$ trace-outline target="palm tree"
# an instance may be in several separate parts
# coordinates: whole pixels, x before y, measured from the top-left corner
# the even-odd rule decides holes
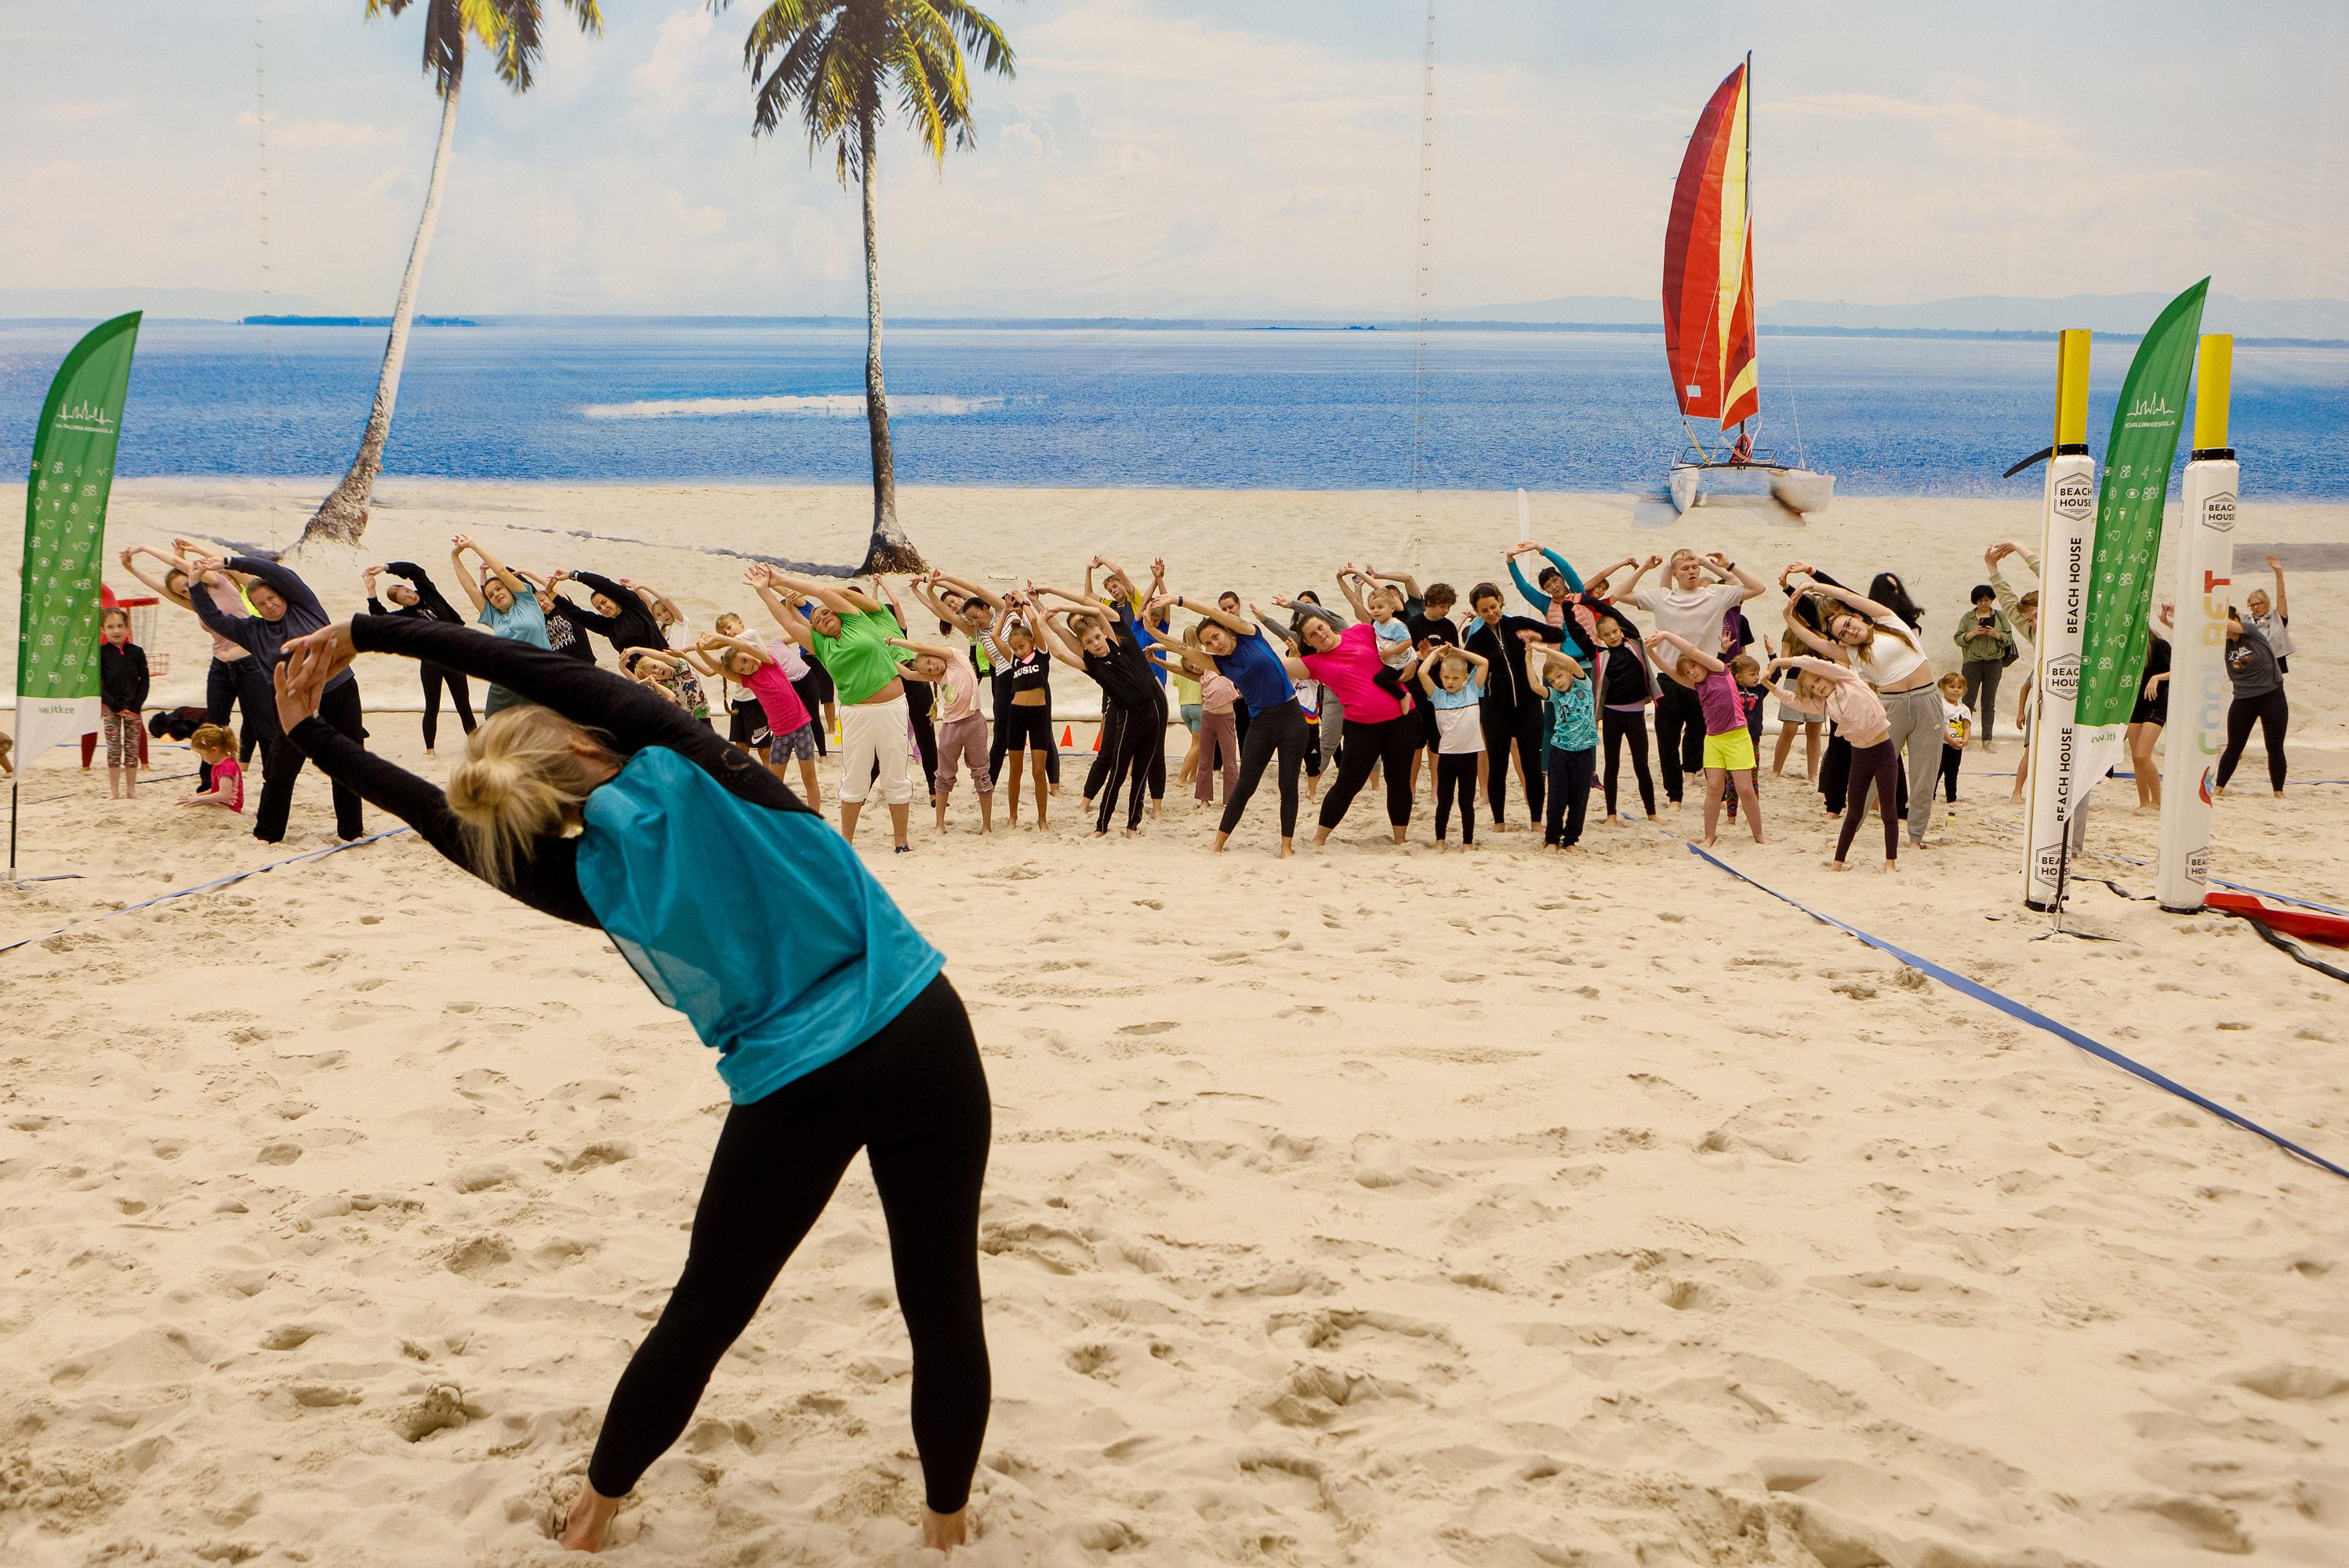
[[[422,64],[443,104],[437,143],[422,211],[397,297],[378,385],[359,449],[347,472],[305,526],[302,545],[320,538],[355,543],[363,534],[392,418],[422,268],[434,232],[445,189],[469,36],[491,52],[497,76],[518,96],[530,88],[542,45],[542,0],[365,0],[365,16],[399,15],[415,4],[425,12]],[[597,0],[561,0],[585,32],[601,33],[602,21]]]
[[[768,0],[751,26],[744,46],[746,68],[757,85],[754,135],[774,132],[795,107],[808,134],[811,154],[830,146],[843,187],[854,175],[861,183],[867,308],[866,396],[874,490],[874,527],[860,574],[922,570],[926,562],[898,524],[881,352],[882,325],[875,218],[876,133],[893,97],[922,143],[942,168],[949,136],[958,148],[973,145],[964,48],[973,50],[984,68],[1008,77],[1014,73],[1013,52],[998,24],[962,0]],[[730,0],[710,0],[713,9],[723,9]]]

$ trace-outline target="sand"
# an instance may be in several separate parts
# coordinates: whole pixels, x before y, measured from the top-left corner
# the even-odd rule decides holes
[[[1366,802],[1323,852],[1276,863],[1268,797],[1220,860],[1182,792],[1140,844],[1081,839],[1072,789],[1049,838],[916,834],[907,858],[863,835],[869,862],[940,947],[978,1024],[998,1109],[983,1242],[997,1398],[975,1498],[974,1563],[1992,1564],[2339,1563],[2349,1552],[2349,1184],[1815,923],[1642,825],[1599,826],[1566,864],[1508,835],[1465,857],[1391,849]],[[169,783],[131,804],[54,759],[27,776],[27,867],[82,874],[0,895],[0,943],[64,930],[0,955],[9,1027],[0,1085],[0,1563],[523,1563],[557,1562],[547,1525],[578,1481],[609,1385],[672,1282],[724,1097],[700,1047],[597,935],[533,915],[452,870],[407,835],[129,913],[114,909],[330,844],[324,784],[306,777],[285,846],[168,804]],[[2048,941],[2020,904],[2009,746],[1968,762],[1960,816],[1899,874],[1823,875],[1816,799],[1794,779],[1764,785],[1777,847],[1724,838],[1724,861],[2047,1013],[2348,1162],[2343,990],[2216,914],[2178,920],[2089,883],[2075,915],[2112,942]],[[622,1512],[611,1562],[644,1564],[916,1562],[906,1357],[877,1209],[861,1164],[704,1398],[697,1422]],[[1094,547],[1140,566],[1163,544],[1182,587],[1293,592],[1349,554],[1467,583],[1496,571],[1511,497],[1361,495],[916,491],[905,519],[941,564],[1068,578]],[[841,490],[441,486],[392,481],[367,553],[438,561],[462,527],[526,564],[581,563],[662,583],[695,615],[750,606],[738,565],[682,541],[846,560],[861,539],[861,497]],[[1847,499],[1806,526],[1727,505],[1666,527],[1652,500],[1537,496],[1537,531],[1580,561],[1693,542],[1760,562],[1905,570],[1940,644],[1990,538],[2032,531],[2028,504]],[[2338,903],[2349,891],[2349,789],[2312,784],[2268,800],[2254,767],[2219,814],[2216,866],[2232,880]],[[118,492],[114,537],[290,538],[307,486],[149,481]],[[2349,614],[2337,574],[2295,577],[2294,776],[2349,779],[2349,687],[2322,631]],[[2153,830],[2106,786],[2088,871],[2145,893]],[[364,663],[378,747],[422,769],[408,672]],[[2251,503],[2240,537],[2306,545],[2349,539],[2349,512]],[[159,701],[201,676],[191,621],[164,617]],[[305,562],[340,607],[357,597],[348,561]],[[666,542],[570,542],[531,528]]]

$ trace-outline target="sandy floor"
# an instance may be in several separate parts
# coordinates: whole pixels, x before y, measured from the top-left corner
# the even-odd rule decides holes
[[[1512,834],[1465,858],[1391,848],[1362,807],[1325,852],[1277,865],[1268,799],[1219,861],[1184,793],[1140,845],[1079,838],[1072,788],[1051,836],[934,837],[874,867],[941,948],[976,1017],[998,1105],[984,1244],[998,1397],[977,1492],[978,1563],[1969,1565],[2334,1564],[2349,1554],[2349,1184],[1937,984],[1704,864],[1671,834],[1621,823],[1562,864]],[[27,776],[27,869],[82,873],[1,896],[0,979],[11,1022],[0,1072],[0,1563],[552,1563],[546,1522],[577,1482],[608,1387],[672,1281],[723,1095],[698,1045],[596,935],[532,916],[398,837],[109,919],[116,908],[329,844],[324,784],[307,778],[282,849],[156,799],[108,805],[103,784],[51,760]],[[2019,998],[2349,1163],[2343,990],[2218,915],[2178,920],[2089,885],[2077,918],[2116,942],[2049,942],[2019,904],[2009,746],[1968,766],[1960,816],[1899,875],[1823,875],[1816,799],[1793,779],[1764,788],[1777,847],[1726,839],[1723,858],[1767,883]],[[620,1522],[616,1563],[907,1563],[919,1488],[905,1418],[907,1362],[877,1209],[861,1166]],[[1515,533],[1511,498],[1390,496],[953,492],[910,494],[907,521],[944,565],[1064,576],[1094,547],[1139,564],[1162,542],[1184,587],[1288,592],[1361,555],[1473,583]],[[393,486],[368,553],[440,559],[453,526],[481,533],[522,564],[582,563],[661,583],[696,616],[749,604],[734,562],[671,545],[559,541],[541,528],[849,559],[862,533],[851,492]],[[1580,561],[1693,542],[1766,563],[1903,569],[1942,641],[1988,539],[2032,528],[2028,505],[1847,500],[1809,526],[1721,507],[1665,529],[1651,500],[1538,496],[1537,531]],[[2349,892],[2349,788],[2224,801],[2215,862],[2232,880],[2339,903]],[[2295,577],[2294,777],[2349,779],[2349,685],[2314,631],[2349,614],[2337,574]],[[298,521],[301,488],[150,482],[118,496],[118,542],[184,531],[281,542]],[[2304,545],[2349,539],[2340,510],[2251,506],[2240,536]],[[2099,799],[2097,849],[2149,857],[2152,826]],[[165,694],[202,668],[190,621],[164,619]],[[374,742],[423,768],[415,720],[386,713]],[[357,599],[347,562],[304,563],[341,603]],[[409,700],[406,672],[369,662],[370,697]],[[2140,893],[2150,873],[2099,853],[2089,869]]]

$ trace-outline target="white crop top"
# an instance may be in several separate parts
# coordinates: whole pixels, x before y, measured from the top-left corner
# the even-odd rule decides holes
[[[1880,689],[1908,681],[1926,662],[1926,655],[1913,645],[1914,634],[1895,616],[1876,619],[1877,634],[1867,650],[1853,649],[1855,669],[1871,685]]]

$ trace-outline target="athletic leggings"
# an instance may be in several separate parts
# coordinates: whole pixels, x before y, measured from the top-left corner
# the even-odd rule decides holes
[[[2284,742],[2289,721],[2289,703],[2282,686],[2258,696],[2235,698],[2230,702],[2226,717],[2227,738],[2215,777],[2218,787],[2224,788],[2232,777],[2255,722],[2261,732],[2271,788],[2279,792],[2284,789],[2287,769]]]
[[[1325,830],[1337,828],[1373,769],[1383,763],[1387,813],[1392,828],[1407,827],[1413,809],[1410,771],[1413,755],[1421,743],[1418,716],[1412,712],[1377,723],[1357,719],[1348,722],[1345,733],[1352,743],[1342,749],[1336,780],[1321,803],[1318,825]]]
[[[1546,757],[1548,795],[1544,843],[1574,846],[1581,837],[1596,755],[1590,748],[1569,750],[1551,748]]]
[[[752,1103],[732,1107],[722,1127],[698,1206],[684,1268],[670,1298],[615,1387],[586,1475],[603,1497],[624,1497],[685,1429],[718,1363],[750,1322],[781,1268],[825,1208],[858,1149],[864,1149],[887,1227],[896,1294],[912,1345],[912,1425],[931,1510],[948,1514],[966,1505],[992,1394],[977,1259],[978,1218],[990,1134],[990,1099],[982,1066],[962,1003],[942,975],[881,1030],[843,1056]]]
[[[446,684],[454,708],[466,733],[471,734],[476,727],[466,676],[460,673],[432,664],[419,664],[424,704],[421,724],[422,737],[426,748],[430,750],[436,747],[442,684]]]
[[[1900,775],[1899,749],[1889,737],[1874,745],[1850,748],[1848,800],[1839,835],[1835,860],[1844,861],[1866,814],[1870,785],[1874,786],[1884,830],[1886,861],[1897,860],[1900,830],[1896,803]]]
[[[1096,832],[1107,833],[1121,788],[1128,792],[1127,830],[1138,830],[1149,779],[1151,757],[1164,749],[1164,713],[1154,701],[1134,708],[1105,702],[1100,758],[1111,765],[1098,798]]]
[[[1107,728],[1110,703],[1104,693],[1102,743],[1089,767],[1083,787],[1084,799],[1093,799],[1099,797],[1113,766],[1113,749],[1109,740]],[[1164,746],[1162,739],[1146,769],[1150,798],[1154,800],[1163,800],[1164,790]],[[1155,697],[1157,728],[1162,737],[1167,727],[1168,715],[1162,688]]]
[[[1251,715],[1241,747],[1241,764],[1237,786],[1228,793],[1218,830],[1226,836],[1236,828],[1268,765],[1278,753],[1281,837],[1285,840],[1294,837],[1299,800],[1299,779],[1309,738],[1302,709],[1293,696],[1275,708]]]
[[[1542,822],[1545,793],[1545,735],[1547,728],[1547,708],[1544,703],[1530,699],[1506,712],[1490,703],[1482,705],[1480,717],[1490,763],[1486,775],[1486,795],[1492,821],[1497,827],[1506,821],[1506,784],[1510,775],[1509,756],[1513,744],[1523,769],[1528,826]]]
[[[295,786],[306,758],[301,748],[273,723],[271,735],[264,746],[264,782],[255,813],[254,836],[262,842],[274,843],[283,841]],[[319,698],[318,717],[357,743],[365,746],[364,706],[357,679],[326,688]],[[347,841],[364,836],[363,800],[357,789],[335,780],[330,789],[338,838]]]
[[[1959,748],[1944,743],[1940,761],[1940,775],[1947,802],[1953,805],[1958,799],[1957,789],[1961,762],[1964,753]]]
[[[1455,799],[1460,811],[1463,844],[1473,844],[1475,836],[1476,777],[1479,760],[1487,754],[1477,752],[1456,753],[1438,752],[1436,761],[1436,839],[1439,843],[1445,841]],[[1494,767],[1506,767],[1506,759],[1496,758]]]
[[[139,711],[104,709],[101,713],[101,731],[106,745],[107,767],[114,770],[144,763],[143,744],[145,737]]]
[[[1621,747],[1629,742],[1635,778],[1644,813],[1651,818],[1656,814],[1654,785],[1650,768],[1646,709],[1603,709],[1600,714],[1605,747],[1604,789],[1607,811],[1610,818],[1618,814],[1618,785]]]

